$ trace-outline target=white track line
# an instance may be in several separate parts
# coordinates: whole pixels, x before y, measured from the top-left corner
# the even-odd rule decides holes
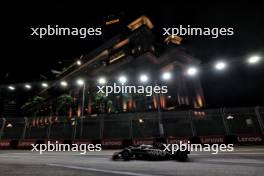
[[[122,171],[108,170],[102,169],[98,169],[86,167],[75,166],[69,165],[53,164],[48,164],[49,166],[62,167],[71,169],[82,170],[89,171],[100,172],[110,174],[126,175],[133,176],[161,176],[159,175],[152,175],[154,174],[148,175],[150,174],[137,173]]]

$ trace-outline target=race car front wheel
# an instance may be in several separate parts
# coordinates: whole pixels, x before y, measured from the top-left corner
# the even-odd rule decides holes
[[[124,151],[123,151],[121,155],[122,155],[122,158],[126,161],[130,160],[131,158],[131,156],[130,151],[126,150]]]

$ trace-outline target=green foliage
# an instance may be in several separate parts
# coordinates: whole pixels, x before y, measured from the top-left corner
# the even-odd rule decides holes
[[[39,96],[34,97],[33,99],[29,99],[28,102],[27,102],[20,108],[23,110],[24,114],[26,114],[32,116],[36,116],[39,112],[44,101],[44,98]]]
[[[104,95],[106,94],[100,93],[96,93],[94,97],[94,100],[93,104],[95,108],[100,112],[98,113],[109,113],[116,112],[115,108],[112,101],[106,96]]]
[[[69,95],[68,94],[64,94],[60,96],[57,99],[57,112],[61,114],[62,115],[67,115],[67,113],[68,109],[72,106],[73,102],[73,98]]]

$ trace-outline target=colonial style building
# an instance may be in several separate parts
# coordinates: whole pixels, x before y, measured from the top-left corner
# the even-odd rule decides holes
[[[181,47],[182,38],[178,36],[165,36],[163,40],[158,39],[152,30],[154,26],[148,17],[142,16],[126,26],[126,30],[123,30],[114,37],[90,53],[81,57],[83,65],[79,66],[70,66],[66,71],[59,75],[57,80],[52,83],[51,87],[41,92],[41,96],[49,96],[48,101],[53,99],[58,93],[52,93],[61,80],[67,80],[65,81],[75,80],[80,77],[84,79],[86,87],[84,92],[82,88],[76,88],[76,85],[69,86],[70,92],[78,106],[69,110],[71,115],[81,115],[80,111],[83,109],[85,114],[111,112],[107,106],[110,104],[114,112],[122,112],[151,111],[157,109],[159,104],[162,110],[176,110],[182,108],[201,108],[205,106],[205,102],[199,78],[197,77],[190,78],[186,76],[184,70],[191,65],[198,65],[200,61],[187,53],[185,49]],[[130,94],[113,94],[105,98],[104,103],[96,102],[95,97],[97,81],[98,77],[105,76],[108,80],[112,81],[116,80],[118,75],[124,74],[129,77],[130,85],[136,85],[139,73],[148,73],[153,84],[168,85],[168,94],[160,94],[158,99],[155,95],[150,97]],[[160,79],[160,74],[165,71],[172,72],[172,79],[168,82],[163,82]],[[108,21],[107,25],[112,24]],[[115,19],[115,23],[119,21]]]

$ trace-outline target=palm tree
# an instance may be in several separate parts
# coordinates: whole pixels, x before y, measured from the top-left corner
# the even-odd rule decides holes
[[[94,97],[94,100],[93,104],[99,113],[109,113],[114,112],[116,111],[112,101],[106,96],[104,95],[106,94],[100,93],[96,93]]]
[[[34,97],[33,99],[29,99],[29,101],[24,104],[21,108],[23,110],[24,114],[28,114],[27,115],[36,117],[37,115],[40,111],[42,105],[44,101],[44,98],[39,96]]]
[[[64,95],[59,96],[57,100],[57,111],[60,115],[67,116],[67,111],[68,113],[69,108],[71,108],[73,103],[73,99],[70,95],[66,94],[62,94]]]

